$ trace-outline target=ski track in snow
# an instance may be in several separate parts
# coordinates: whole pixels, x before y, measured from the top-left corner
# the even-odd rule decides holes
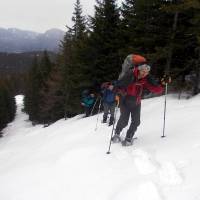
[[[140,185],[139,185],[138,190],[137,197],[138,195],[137,200],[160,200],[162,199],[156,186],[152,181],[148,181],[144,183]]]
[[[133,156],[135,157],[134,161],[137,168],[140,174],[146,175],[152,173],[156,171],[156,167],[154,163],[153,162],[153,158],[151,158],[151,157],[148,153],[141,149],[136,149],[138,150],[133,151]]]
[[[120,193],[112,199],[121,200],[123,196],[126,197],[126,200],[132,199],[141,200],[159,200],[163,199],[161,194],[162,194],[161,189],[158,189],[156,185],[151,181],[150,177],[148,181],[148,176],[153,175],[155,182],[164,186],[174,186],[179,185],[183,182],[183,178],[182,178],[178,169],[173,162],[169,161],[158,162],[153,155],[140,148],[135,149],[134,146],[126,148],[122,148],[115,153],[114,154],[115,158],[121,161],[128,160],[134,164],[139,174],[145,181],[137,187],[134,185],[128,185],[124,183],[125,190],[123,190],[123,193]],[[188,161],[182,161],[178,162],[179,168],[185,167]]]
[[[182,183],[183,179],[180,174],[175,165],[171,162],[163,162],[161,165],[161,167],[158,172],[161,183],[165,184],[166,185],[172,186],[174,185],[178,185]]]
[[[129,200],[150,200],[163,200],[162,195],[160,195],[160,192],[155,184],[151,181],[146,181],[139,184],[140,185],[133,184],[133,181],[129,180],[129,181],[119,188],[118,188],[114,194],[111,198],[113,200],[120,200],[124,199]]]

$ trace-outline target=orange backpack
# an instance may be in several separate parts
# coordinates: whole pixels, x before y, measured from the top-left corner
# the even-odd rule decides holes
[[[132,54],[132,61],[135,66],[146,63],[146,58],[144,58],[144,57],[140,55]]]
[[[123,64],[122,65],[122,70],[119,76],[119,80],[123,78],[126,73],[131,69],[132,69],[136,66],[141,65],[139,64],[143,64],[147,62],[146,60],[147,59],[143,57],[143,56],[135,54],[132,54],[128,55],[125,59]]]

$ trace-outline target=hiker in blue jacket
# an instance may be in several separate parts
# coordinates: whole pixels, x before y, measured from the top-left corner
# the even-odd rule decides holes
[[[108,114],[110,113],[109,126],[111,126],[113,124],[114,120],[115,105],[116,105],[115,97],[116,95],[114,91],[114,87],[111,82],[107,82],[102,84],[102,92],[103,106],[104,110],[103,119],[103,123],[106,123],[107,121]]]

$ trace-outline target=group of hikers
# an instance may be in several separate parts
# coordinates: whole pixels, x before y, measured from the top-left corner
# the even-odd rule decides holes
[[[102,122],[107,124],[108,114],[110,114],[109,121],[109,127],[115,123],[115,110],[116,104],[120,109],[120,116],[116,126],[115,131],[111,139],[112,143],[117,143],[121,142],[122,146],[129,146],[133,144],[133,137],[137,129],[140,124],[141,100],[144,89],[156,94],[162,94],[164,89],[163,90],[163,85],[171,82],[170,77],[165,77],[159,82],[154,79],[150,74],[151,67],[147,63],[146,59],[142,56],[133,54],[131,54],[126,57],[122,66],[122,70],[117,81],[103,83],[101,86],[101,95],[100,97],[103,103],[103,117]],[[83,94],[81,104],[85,109],[86,116],[91,116],[97,100],[94,93],[90,93],[88,91]],[[128,129],[124,140],[121,139],[120,134],[123,128],[124,128],[128,125],[130,114],[131,116],[131,121],[130,125]]]

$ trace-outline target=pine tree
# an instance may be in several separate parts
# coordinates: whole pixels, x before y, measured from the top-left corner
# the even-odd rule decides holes
[[[143,52],[138,52],[135,47],[135,43],[134,41],[136,38],[136,27],[137,23],[136,18],[135,4],[135,0],[124,0],[126,1],[122,2],[121,10],[122,20],[121,18],[120,28],[122,36],[123,46],[122,44],[121,51],[125,54],[123,55],[124,59],[128,54],[134,53],[138,53],[143,54]]]
[[[58,111],[54,108],[57,101],[58,103],[60,98],[58,94],[61,89],[61,85],[62,81],[59,74],[58,77],[58,68],[56,71],[55,65],[51,61],[46,51],[44,51],[42,58],[38,61],[37,57],[35,56],[32,67],[28,75],[27,80],[27,86],[25,92],[25,100],[24,102],[25,106],[25,110],[29,115],[29,119],[34,123],[40,123],[44,124],[47,123],[51,123],[57,120],[59,115],[55,114],[59,112],[64,113],[63,105],[58,108]],[[59,117],[63,117],[63,114],[60,114]],[[63,100],[62,103],[63,104]]]
[[[81,5],[79,0],[77,0],[75,6],[72,18],[73,26],[70,28],[69,26],[67,32],[62,43],[61,50],[61,59],[60,63],[62,68],[63,84],[63,92],[65,95],[65,116],[70,116],[80,112],[81,108],[80,107],[80,94],[83,87],[88,84],[87,81],[87,76],[86,72],[87,70],[87,66],[84,60],[84,57],[87,57],[88,52],[85,50],[86,46],[85,45],[88,37],[86,25],[86,19],[82,14],[82,10]]]
[[[9,115],[8,117],[7,108],[7,101],[6,103],[7,97],[7,92],[8,92],[3,84],[1,82],[0,87],[0,130],[5,127],[8,121]]]
[[[38,77],[37,77],[39,82],[38,95],[39,98],[37,108],[38,106],[38,110],[37,114],[38,116],[37,121],[40,123],[44,123],[45,118],[44,116],[48,114],[44,112],[43,113],[42,108],[51,106],[49,104],[48,106],[48,101],[45,101],[46,97],[46,95],[51,89],[47,83],[49,79],[52,69],[53,65],[51,62],[47,52],[45,50],[43,54],[43,55],[39,63],[38,70]]]
[[[52,65],[50,60],[46,51],[44,51],[43,55],[40,61],[39,62],[36,55],[33,61],[33,65],[28,75],[26,84],[25,95],[24,103],[25,105],[25,110],[29,115],[29,119],[35,123],[37,123],[41,122],[40,117],[40,109],[43,96],[42,96],[40,92],[43,88],[47,89],[47,87],[46,83],[52,68]]]
[[[187,49],[190,49],[191,61],[190,60],[191,65],[190,66],[191,70],[190,74],[194,73],[193,82],[193,86],[192,95],[195,95],[199,93],[200,91],[200,1],[196,0],[187,0],[184,2],[184,6],[188,15],[189,12],[191,17],[189,20],[190,25],[186,32],[187,36],[191,36],[188,38],[190,39],[188,43],[189,43],[189,48]],[[193,49],[192,53],[191,54],[191,49]]]
[[[52,69],[52,64],[48,55],[47,51],[44,51],[41,59],[38,66],[38,78],[40,79],[41,85],[45,85],[46,80],[47,80]]]
[[[194,74],[195,72],[196,80],[191,82],[198,87],[198,76],[199,72],[198,61],[199,33],[199,29],[200,19],[199,15],[200,7],[200,2],[197,0],[188,0],[182,1],[178,0],[174,1],[171,1],[169,5],[165,7],[165,11],[173,14],[174,18],[172,26],[171,38],[170,39],[169,44],[166,48],[168,47],[168,51],[167,70],[165,71],[170,71],[174,78],[176,85],[178,85],[181,90],[187,85],[187,81],[185,80],[185,76],[190,73]],[[191,77],[195,77],[192,74]],[[193,93],[198,93],[194,91]]]
[[[75,39],[80,40],[78,39],[83,39],[86,31],[86,20],[85,16],[82,15],[82,7],[80,1],[81,0],[76,0],[75,6],[72,19],[73,24],[72,28],[68,27],[70,32],[73,36]]]
[[[119,8],[117,7],[116,0],[106,0],[100,1],[96,0],[95,15],[91,20],[91,29],[90,44],[89,42],[90,48],[90,56],[92,57],[90,65],[91,73],[91,79],[94,82],[101,83],[105,81],[110,81],[116,79],[120,70],[121,66],[120,55],[119,56],[120,39],[119,34],[120,36],[119,26],[120,22],[119,15]]]
[[[9,87],[10,86],[6,84],[6,80],[5,79],[0,81],[0,131],[10,122],[14,119],[15,115],[16,109],[15,99],[14,96]],[[1,132],[0,132],[0,136],[1,136]]]
[[[162,52],[162,48],[167,44],[169,36],[169,28],[171,17],[162,11],[162,7],[167,3],[165,1],[155,0],[125,0],[122,5],[122,22],[121,24],[123,32],[123,36],[127,42],[125,42],[124,47],[124,51],[128,53],[136,53],[144,55],[152,62],[150,63],[155,63],[156,61],[164,56],[165,57],[166,52]]]
[[[60,72],[58,67],[53,67],[51,71],[45,84],[45,87],[41,88],[40,93],[41,97],[42,97],[39,105],[40,115],[40,122],[44,124],[48,124],[48,125],[63,117],[64,117],[64,111],[63,107],[64,103],[64,97],[61,85],[62,81],[61,73]]]
[[[25,112],[29,115],[29,118],[31,121],[38,122],[39,116],[39,112],[38,114],[39,108],[39,102],[40,98],[39,94],[39,90],[41,87],[41,75],[39,70],[39,66],[37,57],[35,55],[34,61],[33,59],[33,64],[27,77],[26,84],[25,93],[24,104],[24,108]]]

